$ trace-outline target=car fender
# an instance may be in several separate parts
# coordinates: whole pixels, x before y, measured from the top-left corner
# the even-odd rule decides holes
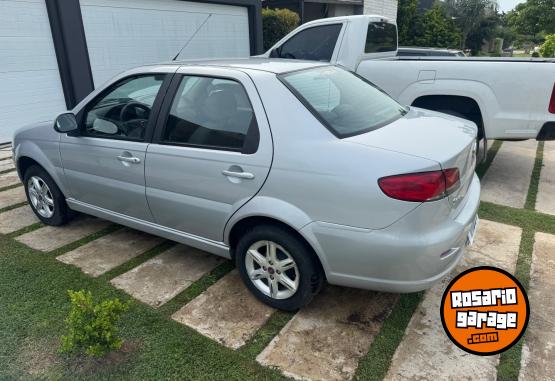
[[[59,150],[59,141],[39,141],[44,147],[39,146],[36,142],[26,139],[18,143],[16,141],[14,156],[14,160],[16,164],[19,177],[23,182],[23,176],[17,163],[23,157],[27,157],[35,161],[49,174],[65,196],[68,197],[68,189],[65,185],[63,179],[63,169],[61,165]],[[48,156],[44,151],[45,148],[49,153]]]
[[[299,208],[294,205],[274,197],[260,195],[262,196],[256,196],[239,209],[229,220],[224,230],[224,242],[229,245],[230,232],[235,225],[242,220],[249,217],[265,217],[277,220],[289,226],[297,231],[312,247],[319,259],[326,273],[328,272],[328,267],[326,259],[322,254],[322,251],[314,238],[301,229],[314,221]]]

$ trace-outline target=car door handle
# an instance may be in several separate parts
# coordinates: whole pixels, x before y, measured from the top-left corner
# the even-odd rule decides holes
[[[254,174],[246,172],[237,172],[228,170],[224,170],[223,169],[222,174],[228,177],[233,177],[242,179],[246,179],[250,180],[255,178]]]
[[[137,164],[141,162],[140,158],[136,157],[122,156],[117,156],[117,159],[120,161],[130,163]]]

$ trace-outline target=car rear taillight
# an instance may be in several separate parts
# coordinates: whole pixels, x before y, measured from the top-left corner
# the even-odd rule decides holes
[[[405,201],[418,202],[434,201],[443,198],[457,189],[460,183],[460,177],[458,168],[452,168],[444,171],[440,170],[436,171],[413,173],[384,177],[379,179],[378,183],[382,191],[388,196],[392,198]]]
[[[554,84],[550,100],[548,111],[551,113],[555,114],[555,84]]]

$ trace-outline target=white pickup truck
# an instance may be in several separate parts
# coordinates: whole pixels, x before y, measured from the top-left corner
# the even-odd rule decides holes
[[[555,59],[474,58],[460,57],[397,57],[397,29],[395,23],[383,16],[364,15],[321,19],[304,24],[287,35],[262,56],[268,57],[325,61],[344,66],[375,84],[403,104],[449,113],[475,122],[479,129],[480,152],[485,153],[486,139],[522,140],[526,139],[555,140]]]

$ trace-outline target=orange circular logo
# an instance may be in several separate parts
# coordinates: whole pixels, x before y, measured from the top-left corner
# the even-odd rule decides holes
[[[502,269],[486,266],[470,268],[453,279],[445,290],[442,298],[440,314],[443,326],[449,338],[460,348],[470,353],[483,356],[496,354],[505,351],[517,342],[525,331],[529,318],[529,304],[527,296],[521,284],[514,276]]]

